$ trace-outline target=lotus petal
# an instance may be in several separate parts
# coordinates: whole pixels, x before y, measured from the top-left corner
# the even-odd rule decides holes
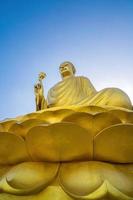
[[[29,132],[26,137],[26,140],[28,151],[32,157],[33,160],[48,161],[67,161],[80,160],[84,160],[84,159],[88,160],[92,159],[92,136],[86,130],[79,126],[72,123],[55,123],[57,124],[52,124],[48,126],[39,126],[32,128]]]
[[[29,119],[36,119],[40,114],[40,112],[32,112],[34,113],[30,113],[23,116],[17,117],[17,119],[21,122],[22,122]]]
[[[1,124],[4,129],[4,131],[8,131],[11,126],[17,122],[16,120],[6,120],[8,121],[1,122]]]
[[[120,163],[133,163],[133,125],[131,124],[118,124],[120,125],[115,125],[105,129],[95,136],[94,143],[94,159],[97,160],[113,162]]]
[[[4,126],[3,128],[2,124],[0,124],[0,132],[3,132],[4,130]]]
[[[78,162],[62,164],[60,169],[59,178],[60,184],[63,188],[64,190],[70,194],[71,194],[81,197],[79,196],[84,196],[89,194],[96,190],[97,188],[101,186],[104,180],[103,178],[102,180],[102,174],[99,175],[99,169],[97,166],[97,165],[90,161],[91,162]]]
[[[0,200],[19,200],[17,199],[22,200],[74,200],[73,198],[69,196],[64,192],[60,186],[53,185],[55,186],[50,186],[48,187],[38,194],[24,196],[20,196],[2,193],[1,195],[0,193]]]
[[[5,192],[9,193],[22,195],[40,191],[41,190],[48,186],[47,185],[51,183],[55,177],[58,171],[59,164],[53,163],[44,163],[38,162],[40,163],[32,162],[24,162],[26,163],[22,163],[14,167],[4,176],[0,182],[0,190],[2,190]]]
[[[123,123],[133,123],[133,111],[131,110],[119,110],[121,109],[117,110],[119,109],[113,109],[115,110],[110,110],[109,113],[111,113],[121,120]]]
[[[108,180],[111,184],[113,186],[126,195],[132,197],[133,199],[133,164],[113,164],[113,165],[115,169],[113,172],[114,173],[110,173],[106,174],[108,173],[105,174],[105,178],[108,179]]]
[[[132,171],[133,169],[133,165],[127,165],[125,166],[121,165],[117,167],[114,167],[118,165],[114,164],[111,164],[93,161],[88,161],[90,162],[78,162],[68,163],[62,164],[60,169],[59,178],[60,184],[64,191],[75,198],[76,199],[102,199],[100,198],[106,199],[106,197],[110,197],[110,199],[115,199],[113,198],[119,196],[119,199],[133,199],[133,175]],[[131,176],[130,178],[128,177]]]
[[[45,120],[45,122],[50,123],[56,123],[61,121],[64,117],[68,116],[73,113],[74,113],[74,111],[69,109],[58,109],[60,110],[50,111],[45,111],[40,114],[39,117],[40,120]]]
[[[0,164],[13,164],[28,160],[28,153],[27,155],[25,144],[23,139],[11,133],[5,132],[0,132]]]
[[[5,173],[6,173],[13,167],[10,165],[0,165],[0,180],[1,178],[1,177],[5,175]]]
[[[25,137],[25,136],[29,130],[33,127],[41,124],[45,124],[46,123],[42,120],[34,119],[30,119],[26,120],[24,122],[20,123],[16,123],[11,126],[9,130],[11,132],[17,135],[19,135],[23,137]]]
[[[102,112],[104,113],[99,113],[94,115],[87,113],[76,113],[69,116],[63,119],[63,121],[76,123],[77,124],[84,128],[88,130],[95,135],[99,132],[105,128],[115,124],[117,124],[121,123],[120,119],[119,119],[112,114],[107,112]]]
[[[61,187],[56,185],[52,185],[48,187],[36,197],[35,198],[34,200],[73,200],[75,199],[69,196],[69,195],[65,193]]]
[[[16,123],[12,125],[11,126],[8,131],[19,136],[23,136],[21,137],[25,136],[25,134],[26,130],[24,128],[21,124],[17,122],[18,123]]]
[[[103,107],[95,106],[91,105],[89,106],[80,106],[82,107],[78,106],[74,108],[76,109],[73,110],[80,112],[84,112],[94,114],[102,112],[105,112],[107,109]]]

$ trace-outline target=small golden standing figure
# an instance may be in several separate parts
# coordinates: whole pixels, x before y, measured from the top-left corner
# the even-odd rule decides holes
[[[39,75],[38,79],[38,83],[34,85],[35,100],[36,104],[36,111],[37,111],[47,108],[47,104],[44,96],[44,89],[42,81],[46,76],[47,75],[43,72],[42,71]]]

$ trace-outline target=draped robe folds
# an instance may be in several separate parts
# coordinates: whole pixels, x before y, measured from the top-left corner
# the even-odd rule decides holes
[[[81,76],[76,77],[72,76],[58,83],[53,87],[49,90],[47,99],[48,107],[57,107],[75,105],[87,105],[106,106],[110,106],[121,107],[129,109],[132,109],[132,105],[130,100],[128,96],[121,90],[117,88],[107,88],[102,90],[98,92],[96,90],[88,78]]]

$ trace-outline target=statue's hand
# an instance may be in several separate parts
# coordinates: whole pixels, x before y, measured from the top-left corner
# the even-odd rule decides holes
[[[34,85],[35,103],[36,101],[36,111],[41,110],[45,108],[47,108],[47,103],[44,96],[44,89],[42,80],[46,77],[46,74],[43,72],[42,71],[39,75],[38,79],[39,79],[37,84]]]
[[[39,80],[44,80],[42,79],[46,78],[46,73],[42,72],[40,72],[39,76]]]
[[[38,83],[34,85],[34,90],[35,94],[39,94],[42,88],[41,84],[39,83]]]

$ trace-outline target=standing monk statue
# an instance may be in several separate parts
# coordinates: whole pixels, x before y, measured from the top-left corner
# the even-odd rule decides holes
[[[46,76],[46,74],[42,72],[39,74],[38,83],[34,85],[35,100],[36,104],[36,111],[37,111],[47,108],[47,104],[44,96],[44,90],[42,81]]]
[[[62,80],[50,89],[48,93],[47,100],[47,107],[59,107],[76,105],[83,106],[93,105],[98,106],[107,106],[120,107],[130,109],[132,109],[132,104],[128,96],[125,92],[120,89],[116,88],[106,88],[100,91],[97,91],[92,84],[89,79],[83,76],[75,76],[76,72],[75,66],[70,62],[66,61],[61,64],[59,68]]]

